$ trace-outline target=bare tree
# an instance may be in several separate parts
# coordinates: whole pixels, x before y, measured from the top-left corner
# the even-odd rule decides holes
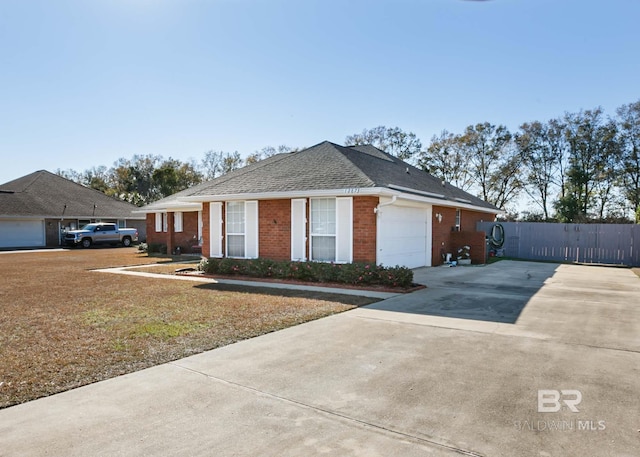
[[[556,146],[556,139],[550,136],[550,125],[535,121],[522,124],[518,133],[514,135],[515,143],[517,147],[525,169],[524,173],[525,183],[524,189],[542,211],[544,220],[550,220],[549,210],[554,188],[558,188],[561,163],[559,150]]]
[[[618,121],[621,136],[622,158],[622,175],[621,183],[623,195],[631,205],[636,215],[636,222],[640,224],[640,99],[639,101],[622,106],[617,109]]]
[[[597,219],[603,220],[605,216],[605,211],[610,200],[617,181],[620,168],[620,158],[621,150],[616,123],[612,120],[605,120],[603,110],[599,107],[595,109],[565,114],[565,121],[566,127],[565,132],[569,150],[569,158],[568,183],[566,194],[559,202],[558,209],[561,214],[562,219],[570,221],[590,218],[589,213],[592,209],[596,210]]]
[[[466,149],[460,146],[460,135],[455,135],[444,129],[439,136],[434,135],[431,139],[431,141],[425,152],[421,152],[418,161],[418,166],[442,180],[464,190],[469,190],[473,183],[469,170],[468,165],[469,158],[465,155]]]
[[[404,131],[398,127],[391,128],[383,126],[379,126],[371,129],[366,129],[359,133],[347,136],[344,144],[348,146],[370,144],[394,156],[406,161],[410,161],[421,152],[422,143],[414,133]]]
[[[297,150],[286,145],[281,145],[276,148],[272,146],[267,146],[258,151],[256,151],[248,156],[245,161],[245,164],[248,165],[270,157],[277,154],[293,152]]]
[[[216,178],[222,174],[222,166],[223,158],[225,153],[222,151],[218,151],[210,150],[204,153],[204,157],[200,163],[200,170],[203,175],[205,180],[210,180]]]
[[[469,158],[469,172],[479,191],[479,196],[486,201],[504,209],[507,203],[517,196],[523,185],[521,178],[521,160],[514,146],[511,134],[505,126],[497,126],[487,122],[468,127],[458,140],[464,155]]]

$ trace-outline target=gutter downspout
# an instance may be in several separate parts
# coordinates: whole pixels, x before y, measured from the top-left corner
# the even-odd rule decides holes
[[[396,195],[392,196],[392,197],[391,201],[384,203],[378,204],[374,209],[374,213],[376,213],[377,214],[382,207],[387,206],[393,205],[396,201],[397,200],[397,196]]]

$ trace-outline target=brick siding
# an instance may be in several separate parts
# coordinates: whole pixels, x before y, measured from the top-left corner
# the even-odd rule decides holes
[[[168,237],[168,232],[156,232],[155,225],[155,213],[151,213],[146,215],[146,222],[147,244],[162,244],[166,245]]]
[[[453,247],[451,241],[451,234],[455,226],[456,208],[434,206],[432,213],[432,266],[437,266],[443,264],[447,253],[453,253]],[[442,215],[441,220],[438,220],[437,215]]]
[[[189,211],[191,212],[183,212],[183,231],[172,233],[171,241],[172,247],[172,251],[179,247],[183,253],[189,253],[193,252],[193,246],[198,246],[198,212]],[[173,228],[173,220],[170,227]],[[173,219],[173,213],[170,213]]]
[[[461,209],[460,220],[460,231],[455,231],[456,208],[434,206],[432,218],[433,236],[432,261],[432,266],[443,265],[446,253],[451,253],[454,261],[457,255],[457,249],[464,245],[469,245],[471,248],[471,253],[472,263],[485,263],[486,259],[486,248],[484,240],[484,232],[476,232],[476,223],[480,221],[491,221],[495,219],[495,215],[487,213]],[[442,214],[442,219],[440,223],[436,217],[437,214]]]
[[[476,231],[477,222],[490,221],[495,221],[495,214],[492,214],[474,211],[466,210],[461,210],[461,231]]]
[[[259,257],[277,260],[291,260],[291,200],[287,199],[285,200],[263,200],[259,201],[258,215],[259,221]]]
[[[462,231],[458,232],[451,233],[451,241],[453,248],[453,254],[452,259],[457,259],[457,250],[466,245],[470,246],[470,255],[472,264],[482,264],[486,263],[487,254],[486,249],[485,232],[481,231],[479,232]]]
[[[353,197],[353,258],[354,262],[369,262],[376,263],[377,245],[376,241],[377,231],[377,217],[374,210],[379,203],[379,197]]]
[[[211,244],[210,235],[210,206],[209,202],[204,202],[202,205],[202,224],[203,222],[202,235],[203,240],[202,249],[202,255],[205,257],[210,257],[210,242]]]

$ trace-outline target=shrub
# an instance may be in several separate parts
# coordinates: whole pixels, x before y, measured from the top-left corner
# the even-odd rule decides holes
[[[149,243],[147,249],[148,253],[167,254],[167,246],[166,244],[158,243]]]
[[[393,267],[386,267],[369,263],[354,263],[342,264],[313,262],[276,261],[262,258],[250,259],[211,258],[202,260],[198,268],[208,274],[236,275],[263,278],[286,279],[314,282],[351,284],[356,285],[381,285],[397,288],[407,288],[412,285],[413,277],[413,271],[406,267],[397,266]]]

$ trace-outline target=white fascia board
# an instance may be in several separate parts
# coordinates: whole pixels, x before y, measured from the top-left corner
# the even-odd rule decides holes
[[[504,214],[504,211],[497,209],[493,209],[460,202],[451,200],[431,197],[391,190],[390,189],[386,195],[392,196],[395,195],[401,200],[418,202],[430,204],[436,206],[451,207],[470,210],[492,214]]]
[[[19,215],[0,215],[0,220],[20,220],[41,221],[45,219],[59,219],[59,217],[47,216],[27,215],[23,216]]]
[[[356,196],[364,196],[381,195],[389,189],[378,187],[371,187],[369,188],[351,188],[318,190],[296,191],[274,192],[253,193],[231,194],[193,196],[180,198],[179,201],[190,202],[228,201],[241,200],[262,200],[285,199],[325,197]]]
[[[393,184],[389,184],[389,188],[396,190],[409,192],[412,193],[418,194],[424,196],[436,198],[440,199],[444,199],[446,198],[444,194],[422,191]]]
[[[202,203],[193,203],[189,202],[175,201],[169,205],[161,206],[151,206],[131,211],[134,213],[151,214],[161,212],[188,212],[193,211],[193,212],[202,210]]]
[[[81,216],[70,214],[63,215],[28,215],[23,216],[19,215],[0,215],[0,220],[8,219],[15,220],[40,220],[49,219],[53,220],[78,219],[112,219],[141,220],[145,220],[145,217],[127,216],[124,217],[120,216],[113,216],[105,215],[107,216],[93,215],[81,215]],[[132,211],[132,213],[136,213],[139,211]]]
[[[395,196],[399,199],[425,203],[433,205],[466,209],[493,214],[503,214],[505,211],[477,206],[471,204],[424,195],[420,195],[420,191],[415,190],[403,187],[402,190],[385,187],[369,187],[367,188],[353,188],[318,190],[277,192],[212,195],[192,196],[179,198],[179,201],[186,202],[234,201],[235,200],[262,200],[325,197],[354,196],[387,196],[391,197]],[[393,186],[397,188],[402,186]]]
[[[202,204],[182,204],[179,203],[169,206],[164,209],[165,212],[196,212],[202,210]]]

